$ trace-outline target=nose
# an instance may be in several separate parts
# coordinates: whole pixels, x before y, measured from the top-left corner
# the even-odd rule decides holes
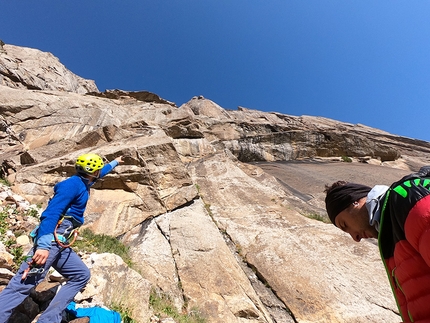
[[[354,241],[359,242],[361,241],[361,239],[360,235],[356,232],[348,232]]]

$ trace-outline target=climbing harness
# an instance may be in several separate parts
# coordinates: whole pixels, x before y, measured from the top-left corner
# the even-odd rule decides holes
[[[68,230],[69,228],[65,230],[64,234],[58,234],[57,235],[57,230],[59,226],[63,221],[64,219],[68,219],[69,218],[74,219],[71,217],[63,216],[58,222],[55,228],[54,233],[54,238],[58,245],[62,247],[63,248],[67,248],[71,246],[76,240],[79,233],[79,227],[73,228],[72,226],[72,230],[67,234],[65,234]]]
[[[54,237],[53,240],[57,243],[63,248],[67,248],[71,246],[76,240],[79,233],[79,228],[81,224],[76,221],[73,217],[69,216],[65,216],[63,215],[58,222],[53,233]],[[57,234],[57,230],[61,224],[65,219],[70,220],[70,222],[76,224],[69,227],[61,234]],[[35,241],[39,227],[38,225],[30,234],[30,236],[34,242]]]
[[[59,221],[58,221],[54,231],[54,239],[57,244],[61,247],[65,249],[70,247],[76,240],[79,232],[79,225],[74,227],[73,223],[77,222],[70,216],[62,216]],[[29,268],[25,269],[20,280],[24,281],[27,277],[39,275],[44,272],[44,268],[38,267],[30,255],[26,260]],[[71,224],[70,226],[66,228],[62,234],[57,234],[57,230],[62,223],[65,219],[70,220]],[[37,235],[37,231],[39,227],[38,225],[30,234],[30,237],[34,240]]]

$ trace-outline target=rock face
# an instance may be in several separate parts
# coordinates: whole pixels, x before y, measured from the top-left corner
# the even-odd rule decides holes
[[[41,90],[54,90],[79,93],[84,94],[88,92],[99,92],[94,82],[84,79],[74,74],[65,67],[54,55],[31,48],[26,48],[10,45],[3,45],[0,54],[0,84],[15,88],[19,88]]]
[[[12,190],[32,203],[46,205],[54,184],[74,173],[74,161],[81,153],[94,152],[109,161],[123,154],[125,162],[93,187],[86,214],[86,226],[97,232],[118,237],[129,246],[141,276],[116,260],[99,256],[89,261],[93,279],[81,295],[82,299],[99,295],[101,302],[110,303],[122,286],[128,294],[140,295],[129,299],[137,322],[146,322],[152,313],[148,307],[150,290],[154,288],[169,296],[178,309],[199,310],[208,322],[331,322],[395,322],[400,321],[375,241],[357,243],[333,226],[304,216],[316,214],[324,218],[323,199],[324,184],[340,179],[360,181],[372,186],[379,178],[386,185],[427,163],[430,157],[430,143],[397,136],[362,125],[353,125],[318,117],[299,117],[240,108],[236,111],[226,110],[204,97],[195,97],[180,107],[151,93],[116,91],[99,93],[93,82],[84,80],[70,72],[52,54],[4,44],[0,57],[0,159],[2,176],[12,184]],[[104,262],[116,264],[110,276],[106,276]],[[96,287],[114,281],[100,293]],[[354,163],[343,163],[341,157],[353,159]]]

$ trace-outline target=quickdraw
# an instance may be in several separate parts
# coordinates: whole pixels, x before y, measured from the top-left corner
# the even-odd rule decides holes
[[[35,265],[32,259],[30,259],[32,260],[27,262],[28,266],[28,267],[23,273],[21,279],[23,281],[29,276],[33,276],[41,274],[44,272],[44,268],[39,267],[35,267]]]

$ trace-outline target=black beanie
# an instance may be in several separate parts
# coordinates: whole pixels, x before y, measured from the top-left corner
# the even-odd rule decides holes
[[[327,213],[332,223],[335,224],[335,219],[339,213],[346,209],[350,205],[354,202],[362,198],[367,196],[371,189],[370,187],[364,185],[352,183],[345,183],[347,184],[337,186],[329,190],[325,199]]]

